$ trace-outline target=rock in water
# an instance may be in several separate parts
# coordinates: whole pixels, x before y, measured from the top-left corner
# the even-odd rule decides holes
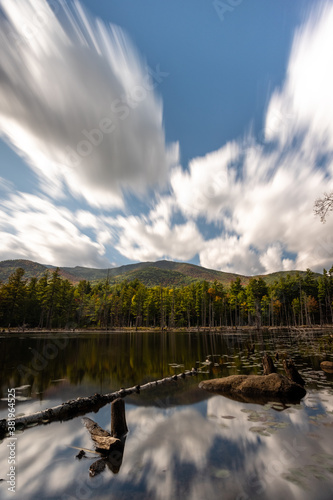
[[[275,372],[265,376],[257,375],[234,375],[223,378],[214,379],[200,382],[199,387],[208,391],[224,395],[240,401],[253,402],[258,402],[262,403],[276,398],[280,400],[291,401],[299,400],[305,396],[306,392],[304,388],[300,385],[295,383],[286,377]]]
[[[320,366],[322,370],[328,373],[333,373],[333,362],[328,361],[325,361],[321,362]]]

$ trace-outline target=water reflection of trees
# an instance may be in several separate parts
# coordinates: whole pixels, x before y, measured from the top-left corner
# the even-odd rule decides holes
[[[60,338],[52,335],[11,337],[1,338],[2,349],[0,351],[0,373],[3,389],[30,384],[32,392],[40,394],[53,384],[55,380],[66,379],[73,385],[89,384],[102,385],[105,390],[114,390],[122,386],[131,386],[167,376],[179,371],[197,366],[197,361],[203,361],[209,353],[218,350],[222,354],[228,350],[228,346],[220,336],[211,335],[183,334],[154,332],[148,333],[133,332],[117,334],[87,334],[62,337],[63,343],[57,347]],[[179,366],[178,370],[171,366],[172,362]]]

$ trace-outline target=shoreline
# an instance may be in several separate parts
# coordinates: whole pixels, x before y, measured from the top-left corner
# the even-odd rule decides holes
[[[261,333],[286,333],[286,332],[298,334],[309,333],[319,333],[323,331],[333,332],[333,325],[311,325],[307,326],[266,326],[258,328],[254,326],[228,327],[207,327],[173,328],[147,327],[121,327],[105,329],[97,328],[82,328],[62,329],[58,328],[50,329],[22,328],[0,329],[0,336],[16,335],[45,334],[80,334],[95,333],[101,334],[124,333],[149,333],[153,332],[158,333],[197,333],[224,334],[228,335],[232,334]]]

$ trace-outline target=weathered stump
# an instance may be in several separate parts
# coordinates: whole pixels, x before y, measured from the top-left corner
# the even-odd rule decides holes
[[[301,385],[303,387],[305,386],[305,382],[304,380],[299,373],[294,364],[292,360],[291,358],[283,360],[283,366],[285,371],[288,378],[297,384]]]
[[[121,438],[127,434],[128,430],[126,422],[125,409],[125,404],[123,399],[119,398],[112,402],[111,407],[111,435],[115,438]]]
[[[255,344],[248,344],[247,347],[248,352],[249,356],[250,354],[254,354],[255,350]]]
[[[263,366],[263,373],[264,375],[268,375],[272,373],[276,373],[276,369],[274,365],[274,363],[271,357],[266,353],[265,353],[262,360]]]
[[[97,475],[104,471],[106,466],[114,473],[118,473],[122,464],[126,435],[128,431],[125,414],[125,407],[123,399],[119,398],[111,403],[111,433],[103,429],[95,422],[88,418],[84,418],[83,421],[85,426],[88,430],[93,441],[96,449],[102,457],[96,461],[90,466],[89,473],[92,477]]]

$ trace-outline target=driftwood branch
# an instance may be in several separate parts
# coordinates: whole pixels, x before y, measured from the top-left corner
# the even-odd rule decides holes
[[[164,378],[153,382],[149,382],[141,386],[137,385],[130,388],[124,389],[108,394],[103,395],[97,394],[93,396],[70,400],[60,405],[29,415],[15,418],[9,422],[15,422],[14,427],[11,423],[11,427],[22,430],[33,426],[47,424],[56,421],[64,421],[72,419],[78,416],[82,416],[91,411],[97,412],[102,407],[115,400],[165,383],[175,381],[179,378],[183,378],[197,374],[197,370],[193,367],[191,371],[186,371],[180,374]],[[0,438],[4,437],[8,432],[8,420],[3,418],[0,422]]]
[[[111,447],[120,443],[121,443],[120,439],[111,436],[109,432],[101,428],[97,423],[92,420],[88,418],[84,418],[83,421],[85,426],[89,432],[92,439],[95,445],[97,451],[110,451]]]

